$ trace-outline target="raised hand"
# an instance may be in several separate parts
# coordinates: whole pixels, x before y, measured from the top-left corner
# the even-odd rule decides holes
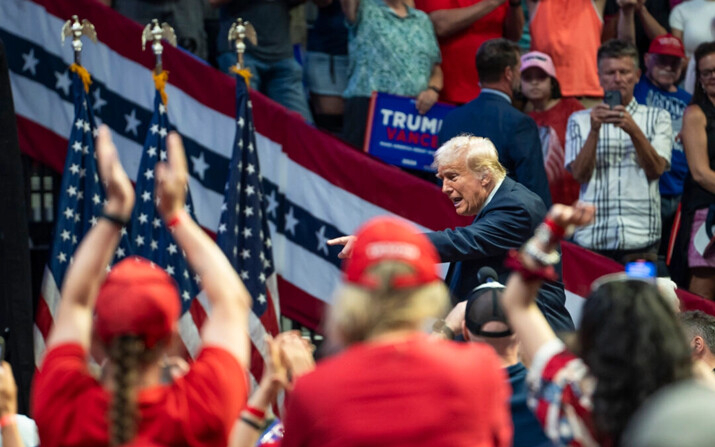
[[[99,174],[104,187],[107,198],[107,203],[104,210],[107,213],[121,218],[127,220],[130,218],[134,203],[135,196],[133,187],[128,177],[119,160],[116,148],[112,141],[109,129],[106,125],[101,125],[98,130],[98,134],[96,142],[96,151]]]
[[[184,149],[182,141],[178,133],[172,131],[167,138],[167,143],[168,161],[157,163],[155,171],[155,193],[158,200],[157,207],[164,220],[170,219],[178,212],[183,209],[185,203],[188,178],[188,172]]]

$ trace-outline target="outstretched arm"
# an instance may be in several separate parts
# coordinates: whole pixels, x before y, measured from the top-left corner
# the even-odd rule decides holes
[[[95,226],[86,234],[75,253],[71,265],[67,271],[61,291],[62,296],[52,330],[48,338],[48,348],[61,343],[71,342],[78,343],[85,349],[89,349],[93,310],[99,289],[106,275],[106,269],[112,258],[120,238],[120,226],[104,218],[100,218]],[[107,200],[103,213],[125,221],[129,220],[134,203],[134,190],[120,162],[108,128],[103,124],[99,129],[96,145],[96,152],[99,172],[106,190]]]
[[[535,301],[540,287],[543,281],[539,279],[526,280],[520,272],[514,272],[510,276],[505,289],[502,302],[512,328],[522,343],[523,350],[527,358],[533,358],[539,348],[556,337],[544,316],[538,308]],[[595,210],[593,206],[578,202],[574,207],[557,204],[552,207],[546,217],[568,232],[569,227],[585,225],[592,220]],[[549,244],[534,236],[527,244],[533,243],[542,253],[549,253],[554,250],[559,243],[558,239],[552,238]],[[527,269],[535,270],[541,267],[536,259],[522,251],[520,255],[521,261]]]
[[[173,237],[186,254],[187,259],[193,270],[199,275],[202,287],[212,307],[211,316],[203,327],[201,335],[204,346],[218,346],[232,353],[243,367],[248,367],[250,350],[248,338],[248,316],[251,304],[251,298],[235,271],[221,250],[184,210],[188,177],[186,160],[182,141],[177,133],[173,132],[167,138],[168,162],[157,164],[155,189],[158,201],[158,209],[163,219],[172,230]]]

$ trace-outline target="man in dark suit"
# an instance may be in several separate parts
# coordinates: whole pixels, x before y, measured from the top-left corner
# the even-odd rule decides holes
[[[519,249],[533,234],[535,229],[544,219],[547,209],[541,199],[522,185],[507,177],[505,168],[499,163],[497,150],[488,139],[474,136],[458,136],[445,143],[434,155],[439,178],[443,181],[442,190],[453,203],[458,214],[466,216],[476,216],[471,225],[425,234],[435,246],[442,261],[451,263],[445,282],[449,287],[454,304],[466,299],[474,288],[479,285],[478,270],[484,266],[490,266],[497,272],[500,282],[505,283],[510,272],[504,266],[504,261],[510,249]],[[559,281],[545,281],[539,292],[537,303],[554,331],[574,330],[573,322],[565,306],[564,285]],[[345,258],[351,255],[355,236],[346,236],[328,241],[328,245],[346,245],[338,257]],[[559,262],[554,268],[561,278],[561,266]]]
[[[505,167],[509,176],[537,194],[548,208],[552,203],[545,171],[540,139],[536,123],[511,105],[514,93],[520,87],[520,59],[518,46],[512,42],[502,38],[486,41],[476,53],[476,65],[482,89],[480,95],[474,100],[450,112],[444,119],[439,135],[440,145],[460,134],[470,134],[490,139],[497,148],[500,163]]]
[[[519,249],[533,234],[536,228],[544,219],[547,209],[542,200],[522,185],[507,177],[505,168],[499,162],[496,148],[489,139],[472,136],[458,136],[443,144],[434,156],[439,176],[443,183],[442,190],[454,204],[457,213],[466,216],[477,216],[469,226],[429,233],[426,235],[436,247],[442,261],[451,263],[445,281],[451,292],[454,304],[467,298],[473,289],[479,285],[478,272],[481,267],[490,266],[497,272],[500,282],[505,283],[510,272],[503,264],[509,249]],[[538,293],[537,304],[554,330],[573,330],[573,323],[565,306],[565,295],[562,282],[558,281],[546,281]],[[561,267],[560,263],[555,266],[560,279]]]

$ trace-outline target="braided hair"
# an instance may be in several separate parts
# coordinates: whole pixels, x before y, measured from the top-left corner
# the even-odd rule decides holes
[[[108,351],[108,355],[113,366],[112,378],[114,383],[108,414],[109,426],[109,446],[116,446],[124,445],[133,439],[136,435],[139,417],[137,403],[137,386],[142,368],[156,360],[162,349],[158,346],[151,349],[147,349],[144,342],[140,337],[132,335],[123,335],[115,338],[111,341]]]

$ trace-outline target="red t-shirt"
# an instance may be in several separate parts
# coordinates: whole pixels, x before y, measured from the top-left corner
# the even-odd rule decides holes
[[[553,202],[571,205],[579,198],[580,185],[564,167],[564,161],[565,135],[569,117],[573,113],[585,108],[576,98],[561,98],[559,103],[545,111],[534,111],[527,113],[538,125],[553,128],[559,140],[558,144],[549,144],[549,151],[558,151],[558,153],[547,153],[545,161],[549,181],[549,186]],[[551,171],[549,165],[552,159],[556,165]],[[555,170],[554,175],[548,175]]]
[[[442,61],[441,65],[444,75],[444,86],[439,100],[460,104],[468,102],[476,98],[480,92],[478,75],[476,69],[475,59],[476,53],[482,43],[491,39],[503,37],[503,29],[509,4],[505,3],[475,22],[468,28],[463,31],[445,38],[439,38]],[[467,7],[484,0],[415,0],[416,7],[428,13],[438,10]]]
[[[417,335],[405,341],[394,343],[365,343],[354,346],[333,358],[325,360],[312,372],[298,379],[295,389],[288,398],[285,421],[285,435],[281,447],[308,446],[335,447],[366,446],[455,447],[510,446],[513,432],[509,408],[509,390],[505,370],[491,347],[477,343],[461,344],[431,339],[424,335]]]
[[[139,392],[138,405],[141,416],[136,443],[178,446],[226,446],[230,431],[247,399],[247,381],[245,372],[233,355],[221,348],[205,346],[187,374],[170,385],[147,388]],[[32,393],[33,413],[43,447],[78,446],[108,446],[108,424],[107,415],[111,395],[87,371],[87,352],[78,344],[61,344],[49,350],[34,380]]]

